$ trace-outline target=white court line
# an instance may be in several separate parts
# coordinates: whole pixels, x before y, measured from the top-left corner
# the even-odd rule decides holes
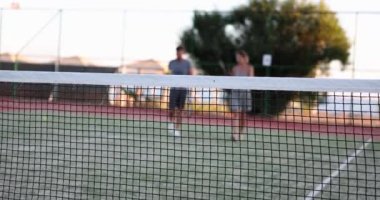
[[[316,186],[314,190],[309,192],[307,196],[306,195],[305,200],[312,200],[330,183],[332,179],[339,175],[339,172],[345,170],[345,169],[350,162],[355,159],[357,155],[361,153],[368,145],[372,143],[372,138],[369,138],[363,145],[349,156],[345,161],[341,163],[339,168],[334,171],[330,176],[325,178],[323,181],[323,182]]]

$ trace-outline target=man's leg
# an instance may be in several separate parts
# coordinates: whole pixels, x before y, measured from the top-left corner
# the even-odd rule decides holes
[[[175,127],[176,115],[176,111],[178,95],[177,93],[178,93],[175,89],[171,89],[170,91],[169,98],[169,118],[168,129],[170,134],[175,134]]]
[[[169,121],[174,123],[175,119],[175,109],[170,109],[169,112]]]
[[[176,127],[175,125],[176,130],[181,130],[182,118],[182,109],[178,109],[176,112]]]
[[[169,125],[168,126],[170,134],[174,134],[174,136],[180,136],[180,117],[179,115],[180,111],[178,110],[171,110],[169,114],[172,116],[170,119]]]
[[[175,115],[175,111],[174,109],[170,109],[169,112],[169,120],[168,129],[171,134],[174,133],[174,129]]]
[[[177,105],[178,109],[175,114],[176,123],[175,126],[176,131],[175,135],[180,135],[181,126],[182,124],[182,112],[185,106],[187,95],[187,90],[185,89],[182,89],[178,90],[178,98]]]

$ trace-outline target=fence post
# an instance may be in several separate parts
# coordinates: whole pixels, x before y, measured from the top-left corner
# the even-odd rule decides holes
[[[12,97],[15,98],[16,98],[17,94],[17,83],[12,83]],[[18,71],[19,67],[18,55],[15,56],[14,71]]]
[[[58,72],[60,67],[61,51],[62,33],[62,13],[63,13],[62,9],[59,9],[58,12],[59,17],[58,34],[57,52],[57,55],[55,63],[54,70],[56,72]],[[53,89],[49,97],[48,101],[51,102],[58,98],[59,91],[59,85],[55,84],[54,83]]]
[[[358,12],[355,12],[355,25],[354,42],[353,54],[352,71],[352,79],[355,79],[356,67],[356,55],[357,43],[358,25]],[[355,120],[354,119],[354,94],[355,93],[351,92],[351,101],[350,116],[352,124],[354,124]]]
[[[3,20],[3,8],[0,8],[0,54],[1,56],[2,47],[1,49],[2,45],[2,36]],[[2,60],[0,60],[0,70],[2,66]]]
[[[270,54],[264,54],[262,60],[262,66],[265,67],[265,75],[266,77],[270,77],[270,68],[272,64],[272,55]],[[269,107],[268,98],[269,96],[268,91],[265,90],[264,93],[264,115],[266,116],[268,113]]]

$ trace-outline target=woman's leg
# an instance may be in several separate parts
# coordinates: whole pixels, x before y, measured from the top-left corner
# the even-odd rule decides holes
[[[240,112],[234,112],[232,118],[233,116],[232,123],[232,139],[235,141],[240,140],[240,119],[241,115]]]
[[[246,117],[247,119],[246,114],[245,112],[241,112],[240,114],[239,123],[239,134],[243,134],[246,127]]]

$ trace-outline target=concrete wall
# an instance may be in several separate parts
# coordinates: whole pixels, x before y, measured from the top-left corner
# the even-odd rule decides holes
[[[61,101],[80,101],[88,103],[104,104],[108,104],[108,86],[99,86],[77,85],[58,85],[57,96],[56,100]],[[44,99],[48,100],[52,93],[54,86],[53,84],[37,84],[15,83],[0,83],[0,96],[3,96],[19,98],[31,98]],[[60,72],[81,72],[104,73],[115,73],[117,68],[108,67],[88,66],[60,66]],[[19,71],[54,71],[54,64],[41,64],[19,63],[18,68]],[[14,70],[15,63],[5,62],[0,62],[0,74],[2,70]]]

